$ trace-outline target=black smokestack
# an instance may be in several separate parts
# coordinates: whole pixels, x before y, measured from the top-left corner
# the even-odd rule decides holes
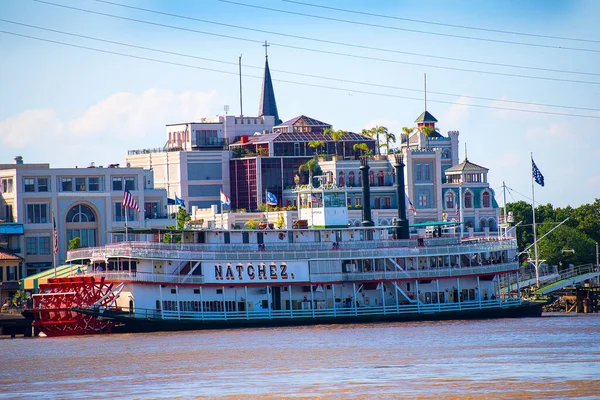
[[[374,226],[371,215],[370,200],[369,172],[370,167],[368,165],[367,158],[361,158],[361,165],[359,168],[362,174],[362,182],[363,204],[363,217],[362,226]]]
[[[396,235],[397,239],[410,239],[408,219],[406,217],[406,204],[404,188],[405,184],[404,177],[404,169],[405,165],[401,155],[395,155],[395,164],[394,164],[396,179],[396,185],[398,209],[398,216],[396,222]]]

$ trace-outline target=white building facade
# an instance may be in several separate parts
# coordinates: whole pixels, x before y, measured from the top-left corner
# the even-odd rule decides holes
[[[163,227],[174,223],[168,217],[166,192],[161,189],[155,189],[152,171],[135,168],[50,168],[49,164],[25,164],[19,159],[16,164],[0,164],[0,220],[22,225],[23,235],[10,237],[6,247],[25,259],[22,276],[27,276],[51,267],[53,263],[53,213],[55,218],[58,236],[58,262],[63,262],[71,240],[78,237],[82,247],[98,246],[113,241],[124,240],[123,235],[113,235],[108,232],[126,226],[138,228]],[[125,188],[131,193],[139,206],[140,212],[122,206],[122,202]]]

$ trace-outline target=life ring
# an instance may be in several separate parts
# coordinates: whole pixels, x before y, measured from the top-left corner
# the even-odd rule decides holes
[[[281,232],[280,232],[278,236],[278,237],[280,240],[284,240],[285,238],[285,233]]]

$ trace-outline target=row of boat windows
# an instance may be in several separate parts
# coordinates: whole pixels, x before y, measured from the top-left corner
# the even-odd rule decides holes
[[[162,305],[162,309],[165,311],[170,311],[211,312],[233,311],[237,311],[236,305],[236,301],[183,301],[163,300]],[[156,300],[156,310],[160,310],[160,300]],[[241,309],[244,307],[238,307]]]

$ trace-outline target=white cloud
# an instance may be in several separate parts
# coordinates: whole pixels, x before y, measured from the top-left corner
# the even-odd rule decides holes
[[[562,138],[566,141],[568,137],[572,138],[567,125],[560,123],[553,123],[546,127],[534,127],[526,130],[526,137],[531,140],[536,141],[541,140],[558,139]]]
[[[139,95],[127,92],[117,93],[91,107],[79,117],[68,123],[69,131],[78,136],[87,136],[99,134],[119,138],[126,134],[129,137],[143,137],[158,130],[162,131],[162,126],[168,123],[174,123],[188,121],[201,116],[210,115],[211,104],[216,103],[217,97],[216,92],[191,92],[175,93],[169,90],[149,89]]]
[[[80,115],[69,121],[61,121],[52,109],[29,110],[0,122],[0,146],[3,150],[18,149],[28,162],[49,162],[54,166],[58,166],[51,158],[60,155],[61,166],[87,165],[91,160],[99,163],[118,162],[124,158],[129,148],[160,147],[166,142],[164,126],[170,123],[187,122],[215,114],[222,104],[216,92],[194,92],[190,91],[177,93],[167,90],[149,89],[140,94],[124,92],[114,94],[90,107]],[[9,154],[2,154],[3,158]]]
[[[466,106],[473,103],[473,100],[465,96],[461,96],[456,102],[448,107],[442,114],[438,120],[446,126],[448,130],[459,130],[464,123],[464,121],[468,118],[471,108],[472,107]]]
[[[29,110],[0,122],[0,143],[5,147],[21,149],[36,140],[36,145],[45,146],[62,133],[64,127],[52,109],[39,109],[37,110]]]

